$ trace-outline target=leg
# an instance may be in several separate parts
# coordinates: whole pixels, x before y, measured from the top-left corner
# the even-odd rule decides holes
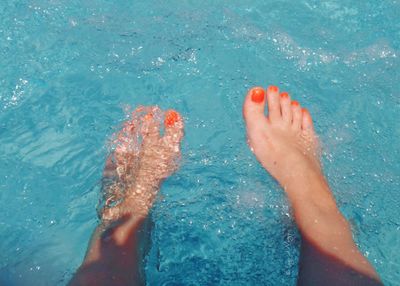
[[[318,141],[314,131],[311,117],[307,109],[302,109],[296,101],[292,101],[287,93],[279,93],[278,88],[270,85],[265,96],[265,91],[261,88],[253,88],[246,97],[243,109],[249,143],[251,149],[261,164],[280,184],[285,191],[293,208],[295,220],[302,236],[302,242],[298,283],[304,285],[379,285],[380,281],[378,275],[368,261],[358,250],[353,240],[349,224],[340,212],[321,169],[319,157]],[[268,105],[268,116],[264,116],[264,108],[266,101]]]
[[[144,276],[141,269],[142,254],[147,217],[158,191],[162,181],[176,170],[180,151],[180,143],[183,136],[183,123],[178,113],[174,111],[167,111],[165,118],[165,134],[161,137],[159,131],[159,123],[161,116],[161,111],[156,108],[138,110],[132,120],[127,122],[116,139],[116,148],[114,154],[107,161],[104,173],[105,181],[109,181],[106,190],[108,199],[104,208],[101,213],[101,222],[94,232],[84,261],[71,281],[69,285],[144,285]]]

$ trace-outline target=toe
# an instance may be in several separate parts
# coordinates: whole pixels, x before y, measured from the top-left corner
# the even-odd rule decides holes
[[[161,111],[158,107],[154,106],[149,109],[148,112],[143,115],[142,120],[141,132],[143,137],[143,141],[152,141],[157,140],[160,136],[160,123]]]
[[[117,166],[115,161],[113,160],[113,156],[111,155],[107,157],[106,163],[103,172],[103,177],[107,179],[111,179],[118,176],[116,170]]]
[[[293,128],[297,130],[301,129],[302,121],[302,113],[301,108],[298,102],[297,101],[293,101],[291,102],[292,114],[293,118],[292,119],[292,124]]]
[[[114,145],[115,149],[114,153],[113,158],[116,164],[123,164],[125,161],[125,155],[132,152],[137,141],[136,140],[138,130],[137,126],[139,126],[135,120],[133,119],[124,122],[123,127],[118,133],[114,135],[115,137],[113,141],[112,141]]]
[[[264,113],[265,103],[265,92],[263,88],[259,87],[254,87],[249,91],[247,97],[246,95],[245,101],[243,107],[243,115],[247,125],[247,127],[257,124],[265,123],[266,118]]]
[[[287,92],[284,92],[280,94],[280,104],[282,117],[284,122],[288,124],[291,124],[292,120],[292,115],[291,100]]]
[[[165,133],[163,139],[167,144],[177,152],[179,152],[180,143],[183,137],[184,133],[184,125],[182,117],[177,111],[173,110],[168,110],[165,114],[164,124],[165,128]]]
[[[303,130],[308,131],[312,131],[313,129],[313,125],[312,118],[308,110],[304,108],[302,110],[302,124],[301,126]]]
[[[280,119],[281,119],[281,113],[280,100],[279,91],[278,87],[274,86],[269,86],[267,92],[268,112],[268,116],[272,123],[273,122]]]
[[[152,147],[149,147],[158,143],[160,138],[160,128],[161,110],[157,107],[151,107],[146,110],[146,113],[143,113],[140,118],[141,124],[140,134],[142,138],[140,152]],[[133,150],[136,148],[135,145],[138,146],[140,139],[134,146]]]

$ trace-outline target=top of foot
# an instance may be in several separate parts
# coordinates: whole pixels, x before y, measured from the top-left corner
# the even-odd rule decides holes
[[[104,202],[106,206],[101,215],[103,219],[110,220],[114,220],[126,214],[132,214],[143,217],[147,216],[149,210],[153,203],[162,181],[173,173],[178,167],[178,163],[180,156],[180,144],[183,137],[183,121],[181,116],[175,110],[170,110],[164,113],[157,107],[139,107],[132,114],[131,119],[125,122],[123,128],[117,135],[115,141],[115,150],[108,159],[106,165],[104,172],[104,177],[109,178],[112,183],[107,188],[106,192],[109,201]],[[164,120],[164,133],[161,137],[160,130],[161,122]]]
[[[243,107],[243,113],[246,125],[249,146],[262,166],[285,188],[289,184],[298,176],[307,170],[318,173],[321,172],[319,160],[319,152],[318,141],[313,126],[312,119],[308,111],[300,106],[298,102],[291,100],[290,96],[285,92],[280,93],[278,87],[274,86],[270,86],[266,91],[260,87],[256,87],[250,90],[245,100]],[[265,115],[265,106],[267,102],[267,115]]]

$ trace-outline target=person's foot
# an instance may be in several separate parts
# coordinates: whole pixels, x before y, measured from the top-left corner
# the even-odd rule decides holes
[[[183,137],[183,122],[181,116],[175,110],[170,110],[164,113],[157,107],[140,107],[133,112],[130,120],[126,121],[123,127],[114,140],[115,150],[107,160],[103,176],[106,182],[104,189],[106,199],[105,206],[102,210],[101,215],[102,219],[108,221],[118,219],[125,215],[133,215],[139,218],[146,217],[158,192],[161,182],[177,169],[180,156],[180,143]],[[164,136],[160,135],[160,124],[164,117]]]
[[[276,86],[270,86],[266,92],[260,87],[256,87],[250,90],[245,100],[243,107],[243,113],[246,124],[248,140],[248,144],[258,160],[262,165],[285,189],[301,176],[310,172],[320,174],[321,170],[319,158],[319,150],[317,137],[315,135],[311,116],[307,110],[301,107],[297,101],[292,101],[288,93],[284,92],[280,93]],[[268,115],[266,116],[264,112],[266,101],[268,108]]]
[[[374,269],[358,250],[353,240],[350,226],[339,210],[327,182],[322,173],[320,162],[318,141],[314,131],[311,117],[308,111],[300,106],[296,101],[292,101],[287,93],[279,93],[278,87],[270,86],[266,93],[261,87],[256,87],[250,90],[244,102],[243,111],[247,129],[248,142],[255,155],[262,165],[282,186],[285,190],[293,209],[294,218],[302,237],[302,243],[299,270],[299,284],[310,285],[320,285],[324,283],[331,285],[381,285],[379,278]],[[264,115],[264,110],[266,101],[268,106],[268,116]]]

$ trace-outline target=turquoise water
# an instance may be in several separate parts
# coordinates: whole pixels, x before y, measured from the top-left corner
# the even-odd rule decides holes
[[[341,209],[351,222],[357,244],[378,271],[386,285],[396,285],[400,279],[400,153],[400,60],[400,1],[386,1],[176,1],[127,1],[85,0],[2,0],[0,7],[0,285],[65,285],[81,262],[91,233],[97,223],[98,184],[107,152],[107,140],[124,119],[126,106],[158,105],[162,108],[175,108],[183,114],[186,126],[181,169],[164,184],[152,214],[153,227],[146,271],[148,285],[295,285],[297,270],[299,238],[283,193],[274,181],[259,166],[246,146],[241,109],[244,94],[250,86],[275,84],[288,91],[311,111],[323,144],[325,171]]]

